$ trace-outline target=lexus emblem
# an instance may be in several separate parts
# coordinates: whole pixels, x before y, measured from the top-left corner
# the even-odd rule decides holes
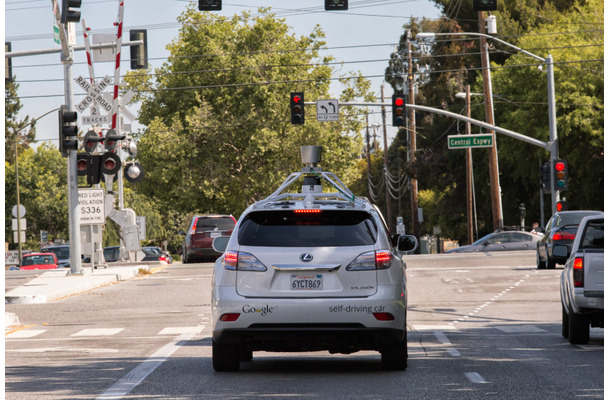
[[[304,253],[300,255],[299,258],[302,262],[311,262],[313,259],[313,255],[309,253]]]

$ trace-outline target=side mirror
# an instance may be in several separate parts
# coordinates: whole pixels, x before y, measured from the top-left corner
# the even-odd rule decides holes
[[[230,237],[226,236],[222,236],[220,237],[214,238],[213,242],[212,243],[212,248],[216,251],[220,253],[224,253],[228,244]]]
[[[416,237],[411,235],[402,235],[398,237],[397,246],[398,251],[403,252],[411,252],[417,249],[418,245],[418,241]]]

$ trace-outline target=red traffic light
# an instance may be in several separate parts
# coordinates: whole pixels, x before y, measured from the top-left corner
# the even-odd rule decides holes
[[[565,169],[565,164],[562,162],[557,162],[555,165],[555,169],[558,171],[564,171]]]
[[[402,106],[404,103],[404,99],[401,97],[396,97],[395,100],[395,105],[400,106]]]
[[[293,102],[296,103],[300,102],[301,101],[301,97],[299,95],[295,95],[294,97],[293,95]]]
[[[556,205],[556,210],[557,212],[566,211],[568,210],[568,205],[566,201],[558,201]]]

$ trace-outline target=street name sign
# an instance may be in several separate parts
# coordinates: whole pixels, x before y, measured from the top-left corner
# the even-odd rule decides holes
[[[328,100],[316,100],[317,117],[317,121],[321,122],[328,121],[339,121],[339,103],[337,99],[332,99]]]
[[[493,147],[493,138],[492,134],[473,134],[471,135],[448,135],[448,148],[451,149],[477,148],[488,147]]]

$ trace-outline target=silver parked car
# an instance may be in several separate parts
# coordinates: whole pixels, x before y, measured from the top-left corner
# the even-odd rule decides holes
[[[497,251],[533,250],[535,250],[538,240],[540,240],[540,236],[535,234],[521,231],[503,231],[489,234],[469,245],[463,246],[448,250],[446,253],[488,252]]]

